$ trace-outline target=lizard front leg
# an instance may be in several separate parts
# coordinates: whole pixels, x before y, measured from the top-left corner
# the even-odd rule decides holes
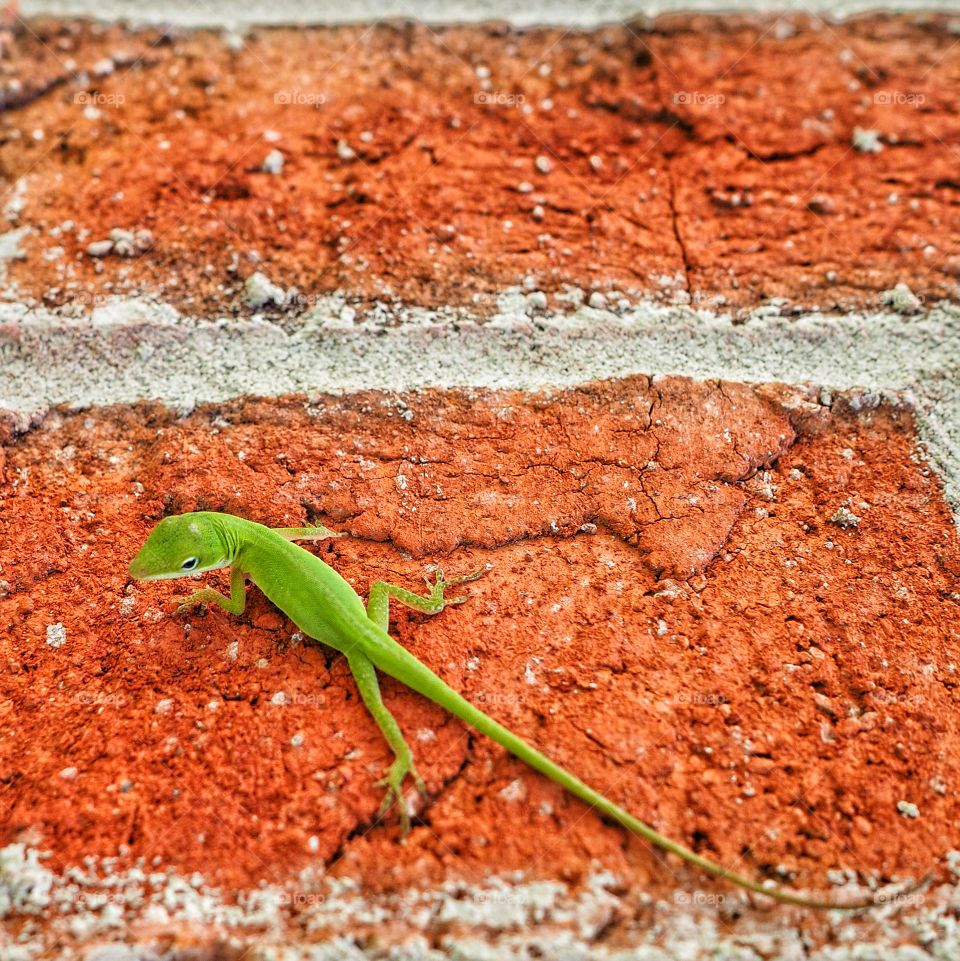
[[[184,598],[179,598],[180,603],[177,609],[178,613],[191,608],[201,603],[214,603],[231,613],[239,615],[243,613],[246,602],[245,573],[235,565],[231,571],[230,594],[229,598],[211,588],[203,588]]]

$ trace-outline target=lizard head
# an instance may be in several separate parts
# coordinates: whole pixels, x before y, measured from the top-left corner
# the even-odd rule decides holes
[[[158,523],[129,567],[129,576],[138,580],[156,580],[178,578],[229,566],[234,562],[228,544],[217,521],[217,515],[209,512],[194,512],[165,518]]]

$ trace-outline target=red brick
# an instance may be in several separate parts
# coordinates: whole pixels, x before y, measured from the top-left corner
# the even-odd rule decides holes
[[[359,703],[346,667],[321,648],[298,644],[255,589],[246,615],[171,613],[177,584],[129,585],[125,565],[162,514],[200,508],[228,510],[280,526],[317,518],[352,534],[317,549],[361,591],[380,577],[416,586],[429,561],[456,573],[493,565],[467,603],[432,619],[397,611],[395,636],[459,690],[664,833],[758,877],[783,864],[803,887],[819,888],[831,867],[915,877],[935,868],[960,813],[954,793],[938,794],[930,780],[960,778],[960,739],[953,671],[960,545],[936,479],[914,459],[913,418],[899,409],[822,408],[797,390],[638,379],[543,395],[479,391],[240,402],[179,417],[154,406],[50,415],[42,426],[7,443],[0,525],[4,677],[5,735],[16,748],[2,753],[3,838],[50,850],[55,868],[91,855],[153,858],[233,890],[292,878],[306,864],[338,856],[338,870],[385,890],[418,881],[514,870],[575,881],[598,862],[627,879],[669,887],[677,882],[640,841],[631,842],[557,789],[398,684],[384,682],[385,697],[413,742],[433,799],[405,846],[392,823],[368,831],[381,795],[374,785],[388,751]],[[520,806],[498,792],[519,778],[529,799]],[[55,648],[44,642],[51,624],[63,624],[67,643]],[[904,798],[921,807],[917,821],[896,813]],[[861,519],[855,527],[833,519],[844,504]],[[429,743],[414,738],[420,728],[437,732]],[[270,703],[281,690],[292,703]]]
[[[616,288],[637,296],[748,308],[773,295],[821,308],[877,307],[881,291],[903,281],[927,299],[956,296],[960,229],[956,208],[954,80],[960,55],[941,19],[869,17],[831,26],[818,19],[695,18],[585,32],[479,26],[430,29],[416,24],[254,31],[241,53],[229,52],[219,34],[130,34],[79,25],[34,24],[46,47],[27,34],[11,56],[23,90],[37,89],[33,103],[4,116],[0,160],[8,179],[27,178],[23,219],[40,231],[22,242],[27,258],[8,270],[27,300],[90,305],[113,293],[150,293],[196,313],[243,311],[242,283],[256,268],[300,294],[298,308],[335,289],[362,303],[374,298],[489,312],[502,289],[529,279],[550,294],[570,283],[586,290]],[[151,229],[155,247],[140,258],[90,258],[84,251],[114,227]],[[88,67],[112,51],[131,65],[81,88],[49,63],[49,47]],[[476,68],[490,70],[489,93],[524,99],[534,111],[474,101],[483,90]],[[855,127],[877,130],[886,138],[882,153],[859,153],[851,145]],[[268,152],[278,146],[286,159],[281,176],[259,171]],[[86,119],[77,95],[106,97],[97,119]],[[805,86],[784,63],[803,63]],[[269,128],[282,134],[277,145],[261,139]],[[536,171],[539,156],[550,159],[550,173]],[[77,230],[49,234],[69,219]],[[356,155],[339,156],[340,140]]]

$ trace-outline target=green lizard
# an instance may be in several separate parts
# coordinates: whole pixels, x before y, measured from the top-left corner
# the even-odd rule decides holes
[[[446,585],[476,580],[483,572],[446,580],[438,569],[428,597],[379,580],[371,586],[366,605],[348,583],[331,566],[291,541],[314,541],[338,535],[324,527],[272,529],[225,513],[196,512],[163,518],[129,566],[130,577],[144,581],[184,577],[227,567],[232,567],[229,598],[207,587],[184,598],[179,611],[201,602],[214,603],[234,614],[242,614],[246,602],[245,579],[249,579],[307,635],[344,653],[362,698],[395,755],[386,777],[379,783],[388,789],[380,811],[381,815],[396,801],[405,833],[410,824],[402,787],[408,774],[422,793],[426,790],[397,722],[381,699],[376,673],[378,669],[440,705],[597,810],[658,847],[672,853],[709,874],[784,903],[820,909],[859,909],[876,903],[872,899],[851,904],[840,904],[764,885],[723,867],[666,837],[603,796],[467,701],[389,635],[389,599],[426,614],[437,614],[447,605],[462,603],[467,597],[445,598]]]

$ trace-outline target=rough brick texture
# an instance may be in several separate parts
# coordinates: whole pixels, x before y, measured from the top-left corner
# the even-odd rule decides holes
[[[774,958],[877,934],[875,921],[766,920],[725,889],[664,859],[399,684],[384,680],[384,696],[410,740],[430,792],[404,845],[394,815],[376,818],[388,752],[341,659],[303,637],[252,587],[244,615],[174,611],[187,585],[130,583],[126,566],[158,518],[190,509],[226,510],[276,526],[321,521],[349,535],[314,547],[362,593],[375,578],[414,586],[437,563],[453,574],[489,566],[467,602],[432,618],[395,611],[396,638],[470,699],[663,833],[744,874],[823,893],[847,877],[872,882],[930,874],[942,887],[915,895],[881,936],[953,957],[951,865],[960,765],[956,652],[960,634],[960,543],[939,482],[918,451],[915,416],[891,394],[638,376],[548,392],[439,390],[250,398],[184,412],[153,404],[0,416],[0,843],[45,853],[60,899],[10,923],[9,932],[71,945],[98,929],[171,958],[267,961],[240,941],[224,946],[219,905],[236,900],[243,930],[283,919],[289,945],[341,935],[373,955],[417,936],[439,949],[452,930],[483,940],[476,891],[510,875],[587,894],[589,922],[529,897],[526,923],[595,948],[659,946],[705,921],[696,946],[669,956],[714,957],[725,947],[707,928]],[[0,157],[4,315],[9,370],[64,318],[44,315],[24,334],[16,306],[55,305],[68,314],[128,298],[79,327],[131,382],[148,371],[172,315],[158,307],[141,328],[133,295],[181,308],[201,347],[257,311],[274,338],[286,337],[316,301],[364,347],[380,327],[352,323],[380,300],[379,324],[452,323],[469,314],[477,346],[516,307],[515,345],[544,319],[566,331],[565,305],[603,292],[595,307],[655,301],[748,313],[778,297],[798,311],[876,308],[900,281],[927,302],[956,295],[960,264],[954,107],[960,48],[942,16],[851,19],[672,17],[591,31],[387,25],[252,31],[246,36],[33,20],[2,37]],[[136,892],[108,905],[83,868],[145,883],[164,892],[147,907]],[[341,884],[324,921],[296,902],[259,914],[254,896],[296,891],[316,904]],[[709,342],[712,318],[652,312]],[[164,928],[162,906],[187,884],[197,896]],[[301,344],[333,357],[323,322]],[[952,372],[946,352],[923,371],[946,383]],[[920,321],[865,318],[915,337]],[[810,330],[782,319],[788,352]],[[255,270],[276,286],[244,291]],[[619,319],[583,311],[586,326]],[[635,371],[656,367],[638,347]]]
[[[824,408],[799,391],[638,379],[545,395],[439,392],[239,403],[179,418],[156,407],[53,414],[35,431],[6,442],[1,516],[4,681],[3,841],[31,840],[62,867],[88,854],[153,859],[235,889],[286,879],[320,858],[374,886],[516,869],[575,880],[595,861],[647,885],[676,882],[649,852],[420,698],[387,681],[386,698],[415,745],[432,798],[405,847],[391,823],[370,830],[388,751],[358,701],[344,663],[304,641],[255,589],[241,618],[216,611],[173,616],[173,584],[131,585],[124,568],[152,524],[167,512],[222,508],[280,526],[319,518],[351,534],[319,549],[359,590],[378,577],[415,585],[429,562],[457,572],[493,565],[468,602],[433,619],[397,612],[397,637],[457,688],[658,828],[711,856],[761,876],[781,868],[809,887],[821,886],[830,867],[916,877],[936,865],[959,814],[952,785],[960,775],[955,671],[960,547],[935,479],[913,458],[911,417],[893,409]],[[916,821],[897,813],[901,799],[920,806]]]
[[[777,296],[805,306],[877,307],[881,292],[901,280],[927,299],[956,295],[960,260],[953,94],[960,53],[942,18],[866,18],[836,25],[799,16],[779,19],[671,18],[584,33],[560,29],[436,28],[401,23],[351,28],[253,31],[237,51],[219,33],[182,34],[36,22],[9,54],[8,109],[0,127],[0,168],[8,182],[9,220],[36,228],[19,242],[26,259],[9,267],[20,297],[40,303],[94,305],[114,293],[151,293],[196,313],[244,311],[243,282],[258,268],[283,290],[296,289],[295,311],[336,290],[361,304],[372,298],[489,311],[503,287],[529,282],[552,296],[566,285],[742,310]],[[111,228],[152,230],[154,247],[140,256],[90,257],[88,245],[108,238]],[[280,173],[262,169],[272,151],[283,154]]]

